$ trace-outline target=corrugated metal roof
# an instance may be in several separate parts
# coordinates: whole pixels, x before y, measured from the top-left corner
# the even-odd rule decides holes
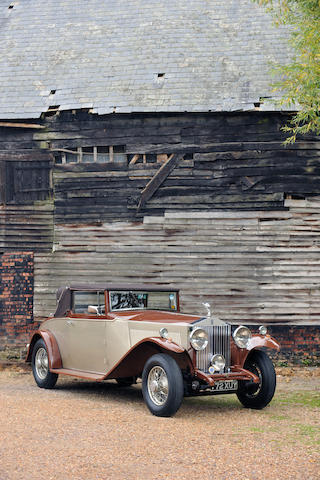
[[[42,2],[34,0],[14,0],[9,8],[9,1],[0,0],[0,119],[37,118],[51,106],[58,106],[62,110],[88,108],[99,114],[115,112],[189,112],[251,110],[259,99],[271,95],[269,70],[271,61],[285,62],[288,55],[285,29],[272,26],[272,18],[250,0],[49,0]]]

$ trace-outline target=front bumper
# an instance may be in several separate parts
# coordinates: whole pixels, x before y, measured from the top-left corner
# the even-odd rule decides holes
[[[211,374],[207,374],[199,370],[195,369],[194,376],[195,378],[204,382],[207,384],[207,388],[213,387],[217,381],[222,381],[235,380],[242,381],[244,380],[251,381],[254,383],[259,383],[260,380],[258,376],[251,372],[240,367],[232,366],[234,367],[230,367],[230,372],[219,374],[221,373]]]

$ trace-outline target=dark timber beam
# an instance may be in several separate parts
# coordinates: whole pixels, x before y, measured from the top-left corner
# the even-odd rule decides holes
[[[160,168],[151,179],[143,190],[142,189],[140,200],[138,205],[137,212],[138,212],[144,207],[148,200],[150,200],[154,194],[169,175],[172,171],[183,158],[183,154],[172,154],[167,160]]]
[[[46,126],[38,124],[34,124],[30,123],[31,124],[26,123],[8,122],[0,122],[0,127],[20,128],[35,129],[42,129],[46,128]]]

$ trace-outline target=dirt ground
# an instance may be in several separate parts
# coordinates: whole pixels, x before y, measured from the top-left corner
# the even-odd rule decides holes
[[[29,370],[13,367],[0,371],[0,480],[94,480],[158,480],[162,479],[241,480],[272,480],[297,479],[320,480],[320,369],[279,369],[276,395],[270,406],[261,411],[243,409],[234,395],[185,399],[178,413],[172,418],[158,418],[151,415],[143,403],[140,385],[122,389],[113,382],[93,383],[60,376],[55,390],[45,390],[37,388]]]

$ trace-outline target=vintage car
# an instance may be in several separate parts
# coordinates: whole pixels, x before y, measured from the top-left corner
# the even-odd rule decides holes
[[[273,364],[265,352],[266,348],[279,350],[279,345],[267,332],[266,327],[261,326],[255,335],[245,326],[233,327],[211,315],[207,304],[208,313],[205,317],[179,313],[179,290],[143,285],[132,286],[114,285],[74,286],[59,289],[57,295],[57,306],[55,314],[42,323],[38,331],[33,334],[29,346],[26,361],[31,362],[34,378],[40,388],[53,388],[60,373],[97,381],[114,379],[122,386],[129,386],[142,378],[142,393],[146,404],[152,414],[159,416],[171,416],[178,410],[184,396],[210,394],[235,393],[246,408],[262,409],[273,399],[276,383],[276,378]]]

